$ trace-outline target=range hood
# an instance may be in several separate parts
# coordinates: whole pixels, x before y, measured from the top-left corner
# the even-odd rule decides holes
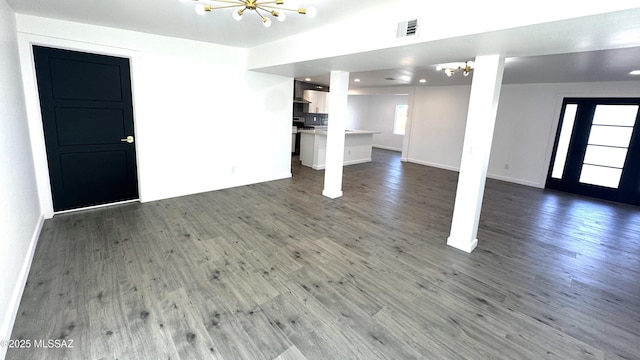
[[[302,98],[297,97],[293,99],[293,103],[298,103],[307,104],[311,103],[310,101],[306,100],[303,98]]]

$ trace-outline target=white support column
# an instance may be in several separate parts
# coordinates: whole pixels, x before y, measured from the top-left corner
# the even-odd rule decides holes
[[[332,71],[330,77],[329,112],[329,120],[327,134],[327,143],[324,188],[322,195],[334,199],[342,196],[342,184],[346,122],[347,118],[347,106],[349,79],[349,72],[339,71]]]
[[[470,97],[467,121],[452,222],[450,235],[447,242],[448,245],[470,253],[478,245],[477,233],[484,191],[497,110],[504,68],[504,58],[499,55],[489,55],[476,57]]]

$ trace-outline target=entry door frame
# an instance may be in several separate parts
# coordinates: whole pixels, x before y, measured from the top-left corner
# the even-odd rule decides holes
[[[140,118],[135,100],[137,96],[136,77],[137,70],[142,68],[141,63],[141,52],[134,50],[82,42],[18,32],[18,48],[20,59],[26,106],[36,181],[39,194],[40,207],[45,219],[52,218],[54,214],[52,190],[50,181],[41,110],[38,92],[34,58],[32,48],[34,46],[52,47],[67,50],[92,53],[103,55],[120,57],[129,59],[132,94],[132,102],[134,122],[134,129],[136,136],[136,154],[139,200],[144,203],[144,184],[141,169],[144,165],[140,158],[140,144],[144,142],[144,131],[140,129],[138,122]]]
[[[579,183],[577,179],[572,178],[579,174],[583,164],[583,160],[591,127],[585,123],[580,123],[585,117],[589,118],[593,117],[596,106],[601,105],[640,105],[640,97],[632,94],[601,96],[586,96],[582,94],[575,96],[562,96],[559,100],[559,109],[556,114],[556,119],[552,128],[553,136],[551,143],[550,153],[548,157],[548,169],[545,175],[545,188],[568,192],[611,201],[635,205],[640,205],[640,191],[637,187],[640,182],[640,175],[634,173],[625,165],[618,190],[585,183]],[[577,112],[575,116],[575,122],[571,131],[571,137],[565,167],[565,175],[560,179],[551,178],[562,125],[566,107],[570,104],[578,104]],[[640,158],[640,108],[636,116],[636,122],[630,139],[626,161],[636,163]],[[579,162],[575,162],[577,154],[581,158]],[[574,162],[571,163],[572,155]]]

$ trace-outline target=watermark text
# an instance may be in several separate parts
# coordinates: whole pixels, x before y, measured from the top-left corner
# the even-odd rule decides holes
[[[14,340],[12,339],[6,340],[2,339],[4,340],[0,340],[0,348],[19,349],[39,348],[48,349],[69,349],[74,347],[74,339],[18,339]]]

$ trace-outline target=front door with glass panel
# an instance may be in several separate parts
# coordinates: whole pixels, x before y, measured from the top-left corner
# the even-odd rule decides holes
[[[614,201],[640,205],[640,143],[639,118],[640,99],[598,99],[568,98],[564,101],[554,149],[546,184],[547,188],[595,197]]]

